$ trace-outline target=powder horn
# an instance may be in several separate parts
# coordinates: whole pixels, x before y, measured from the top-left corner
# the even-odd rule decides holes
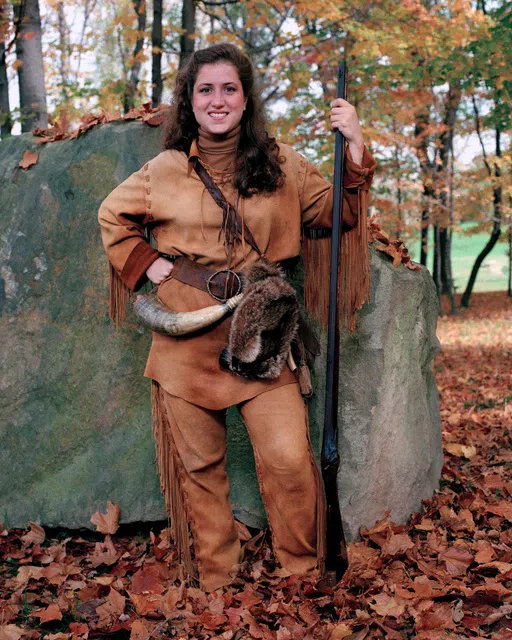
[[[138,295],[133,304],[134,312],[140,324],[153,331],[171,336],[185,335],[207,327],[221,319],[235,308],[243,298],[243,294],[241,293],[220,304],[189,312],[173,312],[165,306],[153,295],[148,294]]]

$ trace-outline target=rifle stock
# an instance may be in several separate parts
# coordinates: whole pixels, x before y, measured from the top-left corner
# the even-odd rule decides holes
[[[340,513],[337,486],[337,476],[339,464],[338,442],[338,400],[339,378],[339,274],[341,239],[341,226],[343,202],[343,179],[345,159],[344,148],[344,136],[336,129],[332,236],[331,253],[328,324],[326,382],[325,409],[321,463],[327,506],[327,523],[326,558],[325,562],[326,574],[325,578],[328,585],[333,585],[340,580],[348,566],[346,545]],[[342,62],[338,68],[337,96],[346,99],[346,66]]]

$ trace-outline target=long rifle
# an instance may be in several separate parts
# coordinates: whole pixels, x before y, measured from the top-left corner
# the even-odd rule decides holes
[[[328,323],[325,412],[321,460],[322,474],[325,488],[327,507],[326,571],[325,582],[332,586],[340,580],[348,566],[346,545],[339,507],[337,487],[337,476],[339,464],[338,441],[338,399],[339,377],[339,341],[340,337],[339,324],[339,275],[342,213],[343,207],[343,180],[345,160],[344,145],[344,135],[337,129],[335,135],[335,158],[332,231]],[[346,99],[346,63],[341,63],[338,68],[337,96]]]

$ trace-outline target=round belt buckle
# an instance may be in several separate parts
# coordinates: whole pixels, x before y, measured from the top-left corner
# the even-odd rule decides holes
[[[211,289],[212,281],[216,276],[222,273],[226,273],[231,274],[235,277],[237,284],[238,288],[236,292],[237,293],[233,293],[228,297],[232,297],[237,295],[241,292],[242,288],[242,282],[240,277],[238,273],[228,269],[222,269],[215,272],[210,276],[208,278],[206,282],[206,287],[209,294],[215,299],[221,302],[227,301],[227,297],[220,297],[214,294]]]

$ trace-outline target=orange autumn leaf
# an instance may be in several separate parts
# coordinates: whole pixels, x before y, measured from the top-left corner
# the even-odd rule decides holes
[[[37,163],[39,157],[39,153],[35,151],[26,150],[21,161],[19,162],[19,166],[25,170],[29,169],[29,168]]]
[[[45,532],[43,528],[39,525],[30,521],[30,531],[20,538],[25,545],[37,544],[41,544],[45,539]]]
[[[512,502],[503,502],[495,505],[487,505],[487,511],[496,515],[503,517],[512,523]]]
[[[206,629],[215,630],[217,629],[229,621],[228,617],[223,614],[216,614],[209,611],[205,611],[199,616],[199,621],[202,627]]]
[[[448,603],[432,603],[429,609],[420,613],[416,620],[416,629],[419,631],[425,631],[437,629],[454,629],[456,625],[455,624],[452,617],[452,606]]]
[[[136,594],[151,593],[161,594],[166,590],[160,579],[160,575],[157,568],[154,566],[147,566],[135,573],[132,578],[131,591]]]
[[[477,453],[477,448],[472,445],[465,445],[458,443],[447,443],[444,447],[445,450],[452,455],[456,456],[460,456],[469,459],[473,458]]]
[[[159,613],[163,599],[161,594],[137,594],[130,591],[126,591],[133,603],[138,614],[142,616],[157,616]]]
[[[374,610],[378,615],[385,616],[390,616],[396,618],[400,617],[404,613],[405,607],[404,601],[399,598],[394,597],[385,593],[381,593],[371,597],[369,604],[370,608]]]
[[[479,540],[475,546],[478,550],[475,556],[474,560],[479,564],[483,564],[488,563],[492,561],[496,558],[496,554],[492,546],[488,541],[484,540]]]
[[[340,623],[342,624],[337,624],[331,632],[329,636],[329,640],[342,640],[350,636],[353,632],[352,628],[344,623]]]
[[[17,574],[15,578],[12,579],[12,583],[16,586],[17,589],[25,589],[28,583],[31,579],[38,580],[42,577],[43,568],[35,566],[29,565],[25,565],[20,567]]]
[[[5,625],[0,625],[0,640],[20,640],[24,635],[24,631],[25,630],[14,624],[9,624]]]
[[[155,629],[156,623],[143,619],[136,619],[132,624],[130,632],[130,640],[147,640],[151,637],[153,629]]]
[[[89,628],[87,624],[76,622],[74,622],[69,624],[69,629],[73,634],[82,635],[86,634],[89,632]]]
[[[382,552],[387,555],[392,555],[392,556],[403,553],[409,549],[414,548],[414,543],[408,534],[392,534],[390,538],[382,547]]]
[[[119,505],[115,505],[109,501],[107,503],[107,512],[104,514],[98,511],[91,516],[90,521],[95,525],[98,532],[106,534],[115,534],[119,527],[120,507]]]
[[[388,245],[377,245],[376,248],[377,250],[387,254],[393,259],[393,266],[396,267],[401,264],[402,256],[400,252],[392,243]]]
[[[472,553],[466,547],[453,545],[444,552],[439,555],[439,559],[445,561],[447,573],[451,576],[457,576],[464,575],[472,562],[474,557]]]
[[[62,620],[62,613],[58,605],[52,602],[48,607],[44,609],[40,609],[31,613],[30,615],[39,618],[41,624],[48,622],[59,620]]]
[[[88,558],[94,568],[102,564],[111,565],[118,561],[119,555],[112,541],[111,537],[108,534],[105,539],[104,543],[96,543],[94,552]]]
[[[126,598],[113,588],[111,588],[106,600],[104,603],[96,608],[96,613],[98,616],[98,627],[104,629],[108,629],[117,621],[119,617],[124,611]]]

